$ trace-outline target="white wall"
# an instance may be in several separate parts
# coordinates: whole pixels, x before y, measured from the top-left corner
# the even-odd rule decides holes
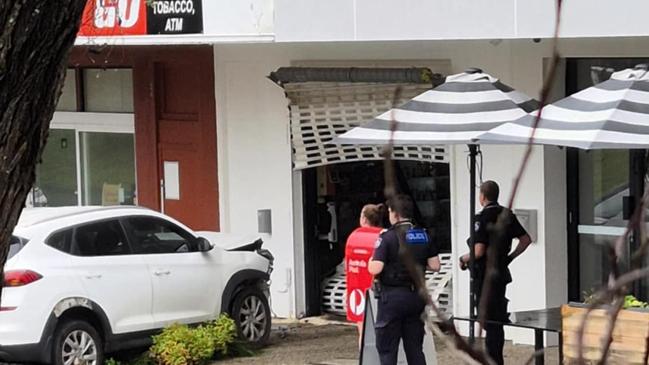
[[[204,29],[204,35],[239,36],[250,36],[269,35],[273,33],[274,15],[274,4],[273,0],[239,0],[235,1],[227,0],[202,0],[203,9]]]
[[[276,271],[273,275],[273,308],[280,316],[297,315],[293,286],[285,293],[287,284],[293,285],[294,279],[286,278],[287,268],[293,274],[295,270],[294,244],[301,244],[294,239],[292,179],[288,133],[288,109],[282,90],[264,77],[273,70],[303,61],[358,60],[451,59],[453,72],[459,72],[470,66],[478,66],[519,90],[537,98],[543,77],[543,60],[550,55],[550,42],[545,40],[540,43],[524,40],[492,42],[486,41],[434,41],[235,45],[216,45],[215,52],[220,187],[222,228],[226,231],[256,231],[256,209],[269,208],[273,210],[273,233],[268,244],[277,258]],[[510,310],[536,309],[565,303],[567,297],[565,156],[563,151],[553,147],[536,147],[515,204],[516,208],[536,209],[538,213],[538,240],[519,260],[512,264],[514,283],[509,286]],[[451,179],[452,183],[453,254],[465,252],[468,233],[468,172],[466,168],[466,146],[457,146],[452,149]],[[645,57],[649,54],[649,38],[620,38],[616,39],[565,39],[559,44],[564,57]],[[523,147],[506,147],[490,146],[484,148],[484,178],[497,180],[501,185],[503,200],[508,196],[515,170],[520,163]],[[461,314],[468,313],[468,278],[466,273],[455,272],[455,312]],[[507,334],[519,341],[530,342],[533,334],[523,330]],[[648,50],[645,54],[637,50]]]
[[[220,198],[221,210],[221,229],[226,232],[257,232],[257,209],[271,209],[272,219],[272,234],[265,237],[265,246],[276,255],[275,270],[272,275],[272,306],[277,315],[294,317],[292,276],[293,268],[293,234],[291,164],[291,151],[289,141],[287,103],[281,89],[265,78],[269,71],[285,61],[281,58],[276,61],[269,58],[251,57],[229,58],[217,49],[215,55],[215,67],[217,110],[217,124]]]
[[[496,0],[474,1],[439,0],[333,0],[324,2],[317,0],[275,0],[276,18],[275,27],[276,39],[281,42],[304,41],[446,39],[484,39],[543,38],[553,36],[556,0]],[[612,2],[608,0],[564,0],[561,37],[581,37],[644,36],[649,35],[649,29],[646,25],[645,16],[649,10],[649,2],[642,0],[624,0]]]

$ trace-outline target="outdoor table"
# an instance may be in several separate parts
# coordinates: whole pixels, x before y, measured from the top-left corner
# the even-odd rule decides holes
[[[510,313],[510,322],[487,321],[485,322],[496,323],[506,326],[525,328],[534,330],[535,338],[534,348],[536,353],[544,348],[544,342],[543,331],[559,333],[559,355],[560,363],[562,360],[562,347],[561,324],[561,311],[560,307],[536,310],[524,311]],[[535,365],[544,365],[544,354],[540,353],[535,359]],[[478,320],[465,317],[455,316],[451,319],[456,320],[468,321],[472,323]]]

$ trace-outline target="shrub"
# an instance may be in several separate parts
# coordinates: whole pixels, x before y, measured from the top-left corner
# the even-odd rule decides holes
[[[215,353],[226,354],[230,345],[232,344],[236,336],[236,328],[233,320],[223,313],[217,320],[201,325],[195,328],[191,328],[185,325],[176,324],[167,328],[159,335],[153,337],[153,345],[150,349],[150,356],[157,364],[166,365],[194,365],[201,364],[212,358]]]
[[[215,321],[208,323],[206,327],[212,336],[214,349],[218,353],[223,354],[227,354],[230,346],[234,341],[236,337],[236,326],[234,320],[230,318],[227,314],[221,314]]]

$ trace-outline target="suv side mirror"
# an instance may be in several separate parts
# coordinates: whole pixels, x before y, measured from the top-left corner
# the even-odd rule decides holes
[[[197,247],[199,252],[207,252],[213,249],[214,246],[205,238],[203,237],[199,237],[197,240]]]

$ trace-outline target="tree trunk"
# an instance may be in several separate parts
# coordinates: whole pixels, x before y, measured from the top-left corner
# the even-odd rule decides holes
[[[65,73],[68,55],[76,37],[86,0],[3,0],[0,4],[0,280],[3,276],[3,268],[7,258],[10,238],[35,177],[35,168],[41,157],[48,133],[50,122],[60,95]],[[0,296],[3,289],[0,284]]]

